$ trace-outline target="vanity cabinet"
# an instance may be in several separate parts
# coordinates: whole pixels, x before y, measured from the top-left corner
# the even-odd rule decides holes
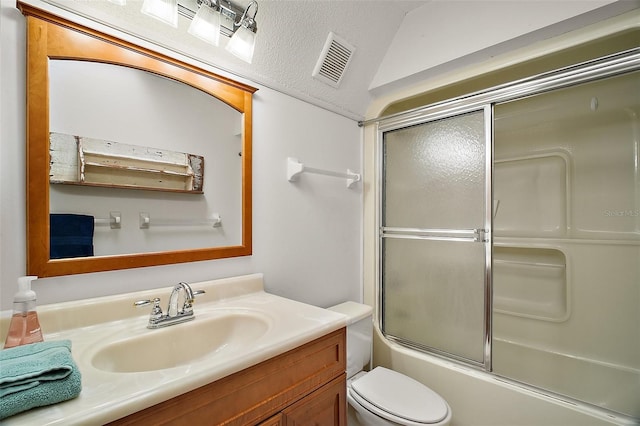
[[[110,423],[112,425],[164,424],[179,425],[255,425],[266,426],[317,425],[328,426],[333,425],[346,426],[346,329],[342,328],[294,349],[204,386]]]
[[[341,417],[344,416],[346,404],[346,393],[345,378],[341,376],[316,391],[293,404],[281,412],[262,423],[258,426],[289,426],[312,425],[347,425]]]

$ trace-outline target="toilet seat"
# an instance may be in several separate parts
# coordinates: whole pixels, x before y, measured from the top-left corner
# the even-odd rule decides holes
[[[393,422],[408,425],[427,425],[442,422],[449,414],[449,408],[445,401],[436,393],[421,383],[402,374],[382,367],[376,367],[370,372],[352,382],[349,391],[351,397],[366,409],[383,418]]]

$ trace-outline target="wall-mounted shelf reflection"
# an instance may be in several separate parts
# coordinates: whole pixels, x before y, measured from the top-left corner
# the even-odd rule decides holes
[[[198,155],[97,139],[81,136],[51,132],[50,137],[51,172],[50,183],[57,183],[137,189],[151,189],[175,192],[181,192],[203,194],[204,158]]]

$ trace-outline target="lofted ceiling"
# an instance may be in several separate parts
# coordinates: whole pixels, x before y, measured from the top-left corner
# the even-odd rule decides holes
[[[187,34],[190,19],[180,16],[177,28],[171,27],[141,13],[143,0],[128,0],[122,6],[108,0],[23,0],[29,2],[45,2],[180,53],[255,84],[285,93],[355,120],[362,120],[376,95],[398,84],[405,84],[476,61],[485,60],[505,52],[556,36],[640,7],[640,0],[520,0],[513,2],[498,0],[258,0],[256,46],[252,64],[247,64],[224,50],[229,38],[222,37],[218,48]],[[356,49],[337,88],[311,76],[331,32]],[[180,4],[192,10],[197,10],[197,0],[178,0]],[[251,0],[230,0],[240,7],[245,8]]]
[[[224,48],[228,39],[222,36],[220,47],[207,44],[189,35],[187,29],[190,21],[180,15],[178,30],[140,13],[143,0],[127,0],[126,5],[121,6],[107,0],[45,0],[49,3],[179,52],[228,72],[312,103],[355,120],[362,119],[371,100],[369,87],[399,27],[408,12],[425,4],[426,0],[260,0],[256,18],[258,29],[255,52],[252,64],[245,63],[228,53]],[[334,33],[353,46],[355,50],[338,87],[334,87],[311,76],[330,32]],[[181,4],[195,8],[195,0],[180,0]],[[233,0],[237,5],[246,6],[249,0]]]

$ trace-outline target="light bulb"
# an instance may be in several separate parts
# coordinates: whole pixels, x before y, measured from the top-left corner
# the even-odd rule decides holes
[[[220,23],[221,19],[220,12],[215,10],[203,3],[196,14],[187,31],[194,36],[199,38],[208,43],[218,46],[220,37]]]
[[[159,20],[172,26],[177,28],[178,20],[178,5],[177,0],[144,0],[141,11],[145,14]]]
[[[242,25],[233,35],[226,46],[226,50],[246,62],[251,63],[254,52],[255,44],[255,38],[256,34],[248,28]]]

